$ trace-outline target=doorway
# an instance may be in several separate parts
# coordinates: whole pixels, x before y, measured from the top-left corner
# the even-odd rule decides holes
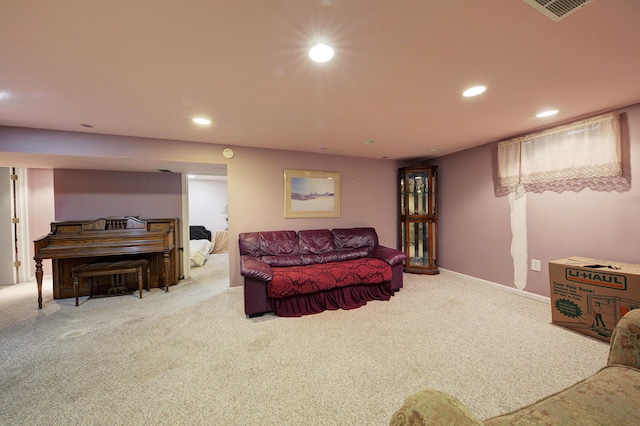
[[[188,266],[188,276],[200,280],[208,280],[215,276],[219,276],[222,271],[228,276],[229,265],[228,254],[228,189],[226,171],[225,167],[224,174],[210,175],[202,175],[196,174],[187,176],[188,194],[188,219],[189,231],[197,231],[196,227],[209,232],[209,238],[210,246],[203,246],[202,235],[193,237],[201,240],[192,240],[192,235],[189,236],[189,261],[185,262]]]
[[[0,199],[4,200],[0,204],[0,258],[0,285],[10,285],[29,280],[29,269],[30,264],[29,247],[28,222],[29,218],[27,212],[27,178],[26,169],[11,167],[0,167]]]

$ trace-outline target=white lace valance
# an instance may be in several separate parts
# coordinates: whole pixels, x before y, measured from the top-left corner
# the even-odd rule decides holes
[[[539,192],[547,190],[561,191],[566,190],[578,190],[588,187],[607,190],[615,189],[620,190],[628,189],[628,182],[622,178],[621,151],[619,115],[614,112],[538,133],[498,143],[498,177],[499,193],[505,194],[514,191],[518,185],[522,185],[526,191]]]

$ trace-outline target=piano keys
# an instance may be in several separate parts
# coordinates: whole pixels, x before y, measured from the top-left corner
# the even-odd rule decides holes
[[[145,258],[149,260],[151,272],[149,287],[163,287],[167,293],[170,285],[177,284],[182,274],[179,252],[180,238],[177,218],[165,219],[140,219],[133,217],[120,217],[118,218],[103,218],[92,221],[68,221],[51,223],[51,232],[45,236],[34,241],[34,258],[36,266],[36,280],[38,288],[38,307],[42,309],[42,280],[43,276],[42,263],[44,259],[52,259],[53,287],[53,299],[74,297],[72,268],[81,264]],[[81,296],[90,294],[87,283],[82,283],[78,291]]]

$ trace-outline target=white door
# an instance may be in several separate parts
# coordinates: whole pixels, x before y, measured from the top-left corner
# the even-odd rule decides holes
[[[7,285],[15,283],[13,261],[14,263],[14,238],[12,218],[12,191],[11,168],[4,167],[0,167],[0,285]]]

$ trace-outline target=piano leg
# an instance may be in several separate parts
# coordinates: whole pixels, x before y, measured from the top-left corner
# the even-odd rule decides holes
[[[149,264],[146,268],[147,277],[146,282],[146,291],[149,292],[150,290],[149,285],[151,276],[150,275],[150,271],[151,269]]]
[[[38,293],[38,308],[42,310],[42,301],[43,303],[42,294],[42,283],[43,277],[42,260],[40,259],[35,259],[36,261],[36,273],[35,271]]]
[[[73,278],[73,282],[75,301],[75,306],[78,307],[79,305],[79,277],[74,274]]]
[[[143,282],[143,277],[142,266],[140,266],[137,271],[137,276],[139,291],[139,296],[140,300],[142,298]]]
[[[169,292],[170,269],[170,254],[166,251],[164,254],[164,274],[165,292]]]

